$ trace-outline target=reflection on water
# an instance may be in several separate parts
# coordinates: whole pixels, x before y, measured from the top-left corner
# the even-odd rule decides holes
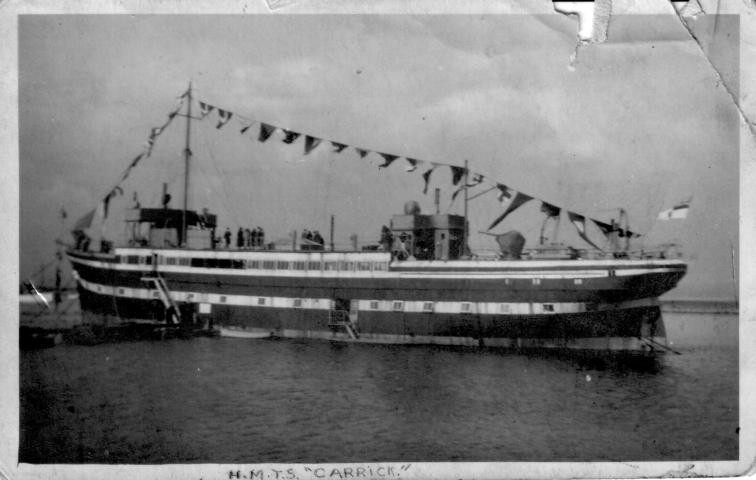
[[[738,459],[738,355],[735,347],[691,348],[650,361],[612,355],[556,354],[517,354],[499,350],[342,344],[319,341],[202,339],[120,343],[91,346],[65,346],[21,353],[21,461],[33,463],[119,463],[393,461],[550,461]]]

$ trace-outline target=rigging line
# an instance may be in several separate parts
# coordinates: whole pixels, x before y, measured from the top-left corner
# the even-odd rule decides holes
[[[35,276],[39,274],[44,272],[48,267],[57,261],[57,259],[53,259],[47,263],[42,265],[42,267],[29,276],[29,279],[31,279]]]
[[[225,209],[229,212],[236,224],[240,227],[242,223],[237,210],[231,206],[233,203],[229,198],[226,190],[222,185],[219,189],[222,194],[220,199]],[[217,164],[216,159],[211,149],[207,147],[207,142],[203,137],[202,142],[202,147],[210,159],[211,166],[217,175],[217,180],[224,177],[219,170]],[[195,162],[195,165],[198,165],[201,173],[209,181],[209,176],[206,171],[202,168],[202,162]]]
[[[129,171],[133,168],[130,163],[127,168],[123,170],[119,180],[112,185],[107,191],[106,196],[108,195],[125,181],[124,174]],[[169,116],[169,120],[159,127],[156,127],[161,129],[161,133],[169,126],[175,116]],[[150,153],[151,155],[152,148],[148,147],[147,148],[143,148],[140,154],[142,159],[146,158],[145,154]],[[179,106],[175,111],[181,108],[183,104],[183,96]],[[153,143],[152,147],[154,147],[155,142],[160,135],[158,135],[153,139]],[[100,198],[105,198],[103,197],[97,197]],[[133,158],[131,161],[133,162]]]
[[[498,187],[494,185],[482,192],[480,192],[468,198],[468,202],[479,197],[484,195],[496,189]]]
[[[222,186],[219,188],[213,188],[214,191],[220,190],[223,194],[218,198],[223,207],[236,225],[240,225],[239,219],[236,212],[227,202],[225,190]],[[199,172],[201,177],[208,183],[213,183],[210,178],[212,178],[199,162],[195,162],[195,165]],[[216,173],[220,176],[220,173],[216,169]]]
[[[328,174],[333,170],[334,159],[334,155],[330,155],[328,160],[328,164],[326,168],[326,189],[325,194],[323,197],[323,205],[321,211],[321,215],[325,215],[326,219],[330,220],[328,209],[331,199],[331,190],[332,186],[331,179],[332,175]]]

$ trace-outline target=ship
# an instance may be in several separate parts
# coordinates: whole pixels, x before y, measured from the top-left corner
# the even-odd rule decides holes
[[[526,349],[568,349],[652,353],[669,351],[658,297],[676,286],[687,270],[686,261],[669,249],[632,251],[628,242],[637,235],[619,222],[595,222],[620,247],[612,250],[577,248],[559,243],[542,243],[533,248],[524,248],[524,238],[517,230],[493,235],[500,248],[496,256],[479,256],[469,248],[468,187],[479,184],[482,177],[473,178],[466,161],[464,166],[451,166],[464,194],[464,215],[422,211],[416,202],[408,201],[403,211],[393,215],[375,245],[340,249],[318,237],[293,242],[285,248],[265,242],[264,232],[248,232],[235,243],[223,238],[216,213],[188,210],[187,187],[184,191],[183,208],[170,208],[168,202],[148,208],[132,208],[125,211],[126,230],[133,233],[122,246],[103,241],[94,249],[85,231],[92,219],[91,213],[74,228],[75,242],[65,250],[77,284],[84,325],[145,325],[154,328],[209,328],[228,336],[254,338],[302,338],[386,344],[415,344]],[[190,168],[190,122],[207,115],[214,107],[200,101],[201,116],[192,116],[193,96],[191,84],[179,109],[168,116],[186,118],[185,188]],[[581,238],[596,247],[586,236],[584,216],[567,211]],[[562,213],[560,207],[542,202],[547,221]],[[500,219],[530,197],[518,193]],[[229,120],[231,112],[219,109],[219,127]],[[271,125],[262,123],[259,136],[270,135]],[[160,129],[153,129],[148,148],[152,145]],[[307,136],[306,150],[317,143]],[[389,163],[398,157],[381,154]],[[418,161],[407,157],[413,168]]]

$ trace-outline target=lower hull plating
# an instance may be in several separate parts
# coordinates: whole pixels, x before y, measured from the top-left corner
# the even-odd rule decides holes
[[[525,349],[553,348],[642,352],[662,352],[667,349],[663,322],[659,306],[653,301],[607,305],[600,309],[570,313],[492,314],[360,310],[353,308],[336,317],[332,308],[293,308],[277,305],[210,305],[204,308],[198,303],[182,302],[178,304],[182,321],[221,327],[230,336],[253,338],[266,337],[309,338],[356,342],[395,344],[424,344],[499,347]],[[131,298],[93,292],[79,286],[80,300],[85,321],[94,324],[116,325],[120,323],[143,322],[166,322],[165,309],[158,300]]]

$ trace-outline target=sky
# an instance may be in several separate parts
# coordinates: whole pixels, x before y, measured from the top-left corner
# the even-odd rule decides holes
[[[705,57],[674,15],[613,17],[607,43],[580,47],[576,63],[569,63],[575,48],[575,21],[560,15],[254,15],[244,16],[37,15],[19,17],[20,272],[23,279],[54,256],[56,237],[65,238],[73,222],[99,204],[146,142],[150,129],[162,124],[192,80],[197,98],[242,116],[364,148],[429,161],[461,165],[532,196],[603,221],[616,218],[619,206],[628,210],[631,229],[645,234],[643,246],[678,240],[691,261],[689,273],[672,295],[678,298],[699,297],[733,299],[736,289],[732,276],[738,245],[738,119],[733,103]],[[362,160],[351,148],[337,155],[324,143],[305,157],[301,139],[289,146],[274,138],[263,144],[255,140],[256,128],[242,136],[236,119],[218,130],[216,115],[192,125],[191,208],[218,212],[221,228],[264,226],[269,238],[284,242],[291,230],[328,230],[330,214],[336,217],[336,244],[346,244],[354,232],[362,242],[377,241],[381,227],[410,200],[417,200],[425,212],[434,211],[432,188],[442,189],[441,211],[462,213],[461,201],[449,206],[453,188],[445,168],[434,172],[428,196],[423,194],[422,168],[407,174],[403,160],[379,170],[380,158],[373,154]],[[176,209],[182,196],[184,122],[177,118],[157,140],[152,156],[142,161],[122,185],[124,195],[111,201],[109,218],[94,230],[116,240],[123,235],[122,214],[136,191],[143,206],[158,206],[163,181],[168,183]],[[708,36],[710,52],[725,76],[737,78],[737,17],[720,17],[713,35],[703,18],[696,27]],[[492,192],[470,202],[471,244],[477,250],[495,250],[493,239],[479,234],[502,210]],[[513,213],[494,231],[521,230],[534,247],[543,216],[534,200]],[[693,196],[689,217],[685,221],[656,222],[657,213]],[[558,240],[583,246],[563,217]],[[61,223],[60,208],[69,214]]]

